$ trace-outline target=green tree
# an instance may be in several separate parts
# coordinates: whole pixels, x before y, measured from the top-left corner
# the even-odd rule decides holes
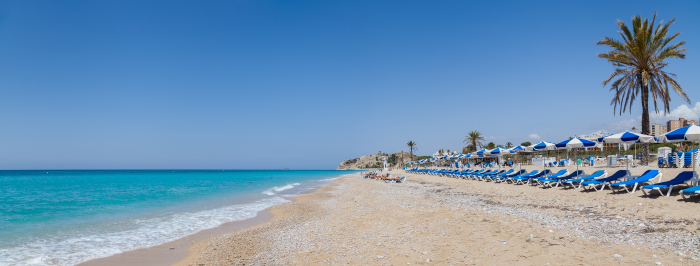
[[[510,142],[508,142],[505,144],[505,148],[508,149],[512,148],[513,146],[514,145]]]
[[[464,154],[469,153],[476,151],[476,150],[473,145],[470,144],[465,147],[467,150],[468,151]]]
[[[481,141],[486,140],[482,137],[480,132],[476,131],[470,131],[464,140],[464,143],[470,144],[472,146],[474,150],[476,150],[483,147],[483,145]]]
[[[413,141],[409,141],[407,144],[407,146],[409,147],[411,159],[412,161],[414,156],[414,151],[417,150],[416,145],[417,144]]]
[[[489,142],[486,146],[485,148],[488,149],[495,149],[496,147],[496,146],[493,142]]]
[[[520,145],[524,147],[526,147],[532,145],[531,142],[522,142]]]
[[[660,100],[665,114],[669,113],[670,89],[674,90],[684,100],[690,104],[690,100],[678,82],[674,80],[675,74],[669,73],[663,70],[669,64],[664,60],[671,59],[684,59],[686,50],[683,46],[686,41],[670,44],[681,32],[669,35],[669,26],[674,22],[675,18],[665,24],[661,21],[654,29],[656,13],[651,22],[647,19],[642,20],[641,16],[637,15],[632,18],[631,28],[619,19],[617,23],[622,41],[607,37],[595,44],[604,45],[612,48],[610,52],[597,54],[599,58],[605,59],[616,68],[609,78],[602,82],[604,86],[616,78],[612,83],[610,90],[616,94],[611,102],[615,110],[619,109],[620,115],[628,110],[631,114],[632,105],[637,98],[641,97],[642,113],[642,134],[650,135],[649,104],[650,96],[653,101],[656,113],[659,113],[657,99]],[[648,165],[649,144],[645,143],[642,147],[642,165]]]

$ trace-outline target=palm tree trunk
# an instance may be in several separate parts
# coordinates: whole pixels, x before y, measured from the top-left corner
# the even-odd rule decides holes
[[[649,110],[649,96],[648,85],[642,85],[641,98],[643,110],[642,119],[642,130],[641,134],[650,135]],[[641,165],[648,165],[649,155],[649,143],[643,143],[641,151]]]

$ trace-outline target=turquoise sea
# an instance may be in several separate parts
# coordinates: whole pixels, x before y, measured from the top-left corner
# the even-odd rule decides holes
[[[130,250],[156,245],[183,237],[227,222],[254,217],[259,211],[274,205],[288,202],[282,196],[295,194],[328,183],[333,179],[353,172],[347,171],[251,170],[44,170],[40,171],[0,171],[0,265],[69,265]]]

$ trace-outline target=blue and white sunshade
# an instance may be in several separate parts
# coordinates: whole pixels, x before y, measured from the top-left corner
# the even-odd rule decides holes
[[[502,148],[495,148],[497,149],[490,150],[485,153],[487,155],[497,155],[510,154],[509,150]]]
[[[567,148],[565,149],[578,148],[582,148],[593,147],[597,144],[594,142],[589,140],[577,138],[573,138],[573,139],[566,140],[559,143],[555,144],[556,148],[561,148],[559,149]]]
[[[663,135],[658,138],[660,142],[670,142],[693,141],[700,141],[700,126],[694,125],[676,129],[667,133]]]
[[[534,145],[533,148],[536,151],[548,150],[552,150],[556,149],[556,145],[555,144],[550,142],[543,141]]]
[[[525,151],[525,147],[523,146],[516,146],[516,147],[509,149],[514,152]]]
[[[489,151],[491,150],[483,149],[476,152],[477,155],[482,155],[486,154],[487,151]]]
[[[654,142],[655,138],[652,136],[626,131],[625,132],[611,135],[604,137],[598,139],[599,142],[608,143],[645,143]]]

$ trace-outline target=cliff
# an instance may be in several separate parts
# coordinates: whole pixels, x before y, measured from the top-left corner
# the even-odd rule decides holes
[[[402,157],[403,155],[403,163],[411,161],[410,154],[405,152],[403,153],[388,154],[380,152],[376,154],[366,155],[359,158],[349,159],[345,160],[338,166],[337,170],[363,170],[369,168],[379,168],[383,167],[383,157],[387,157],[387,163],[389,163],[390,167],[394,166],[397,163],[401,163]]]

